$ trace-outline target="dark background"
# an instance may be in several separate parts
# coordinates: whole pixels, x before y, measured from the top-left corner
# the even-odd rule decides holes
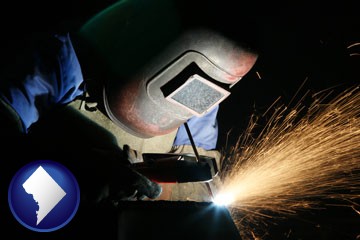
[[[215,25],[230,33],[258,51],[259,58],[252,70],[232,88],[232,93],[221,105],[218,118],[220,131],[218,149],[234,143],[247,126],[251,115],[255,113],[262,114],[280,96],[282,103],[289,103],[302,84],[305,83],[300,92],[308,90],[315,92],[335,87],[338,92],[350,86],[359,84],[360,55],[349,56],[353,53],[360,53],[360,46],[347,49],[349,45],[360,41],[360,14],[354,2],[344,1],[332,3],[328,2],[319,2],[263,3],[259,1],[209,1],[179,1],[179,9],[190,16],[199,16],[203,22]],[[2,32],[0,43],[15,45],[20,42],[25,33],[62,30],[74,31],[91,16],[116,1],[55,0],[46,2],[34,1],[14,1],[2,7],[0,20]],[[269,225],[267,239],[355,239],[360,233],[360,216],[351,209],[334,207],[324,211],[320,210],[302,214],[292,218],[279,221],[277,225]]]
[[[255,112],[263,113],[279,96],[284,104],[288,104],[305,81],[302,91],[310,90],[316,92],[329,88],[338,87],[339,91],[349,86],[359,83],[359,77],[360,55],[350,56],[351,53],[360,53],[360,45],[347,49],[349,45],[360,41],[360,20],[355,1],[345,1],[332,3],[303,1],[290,3],[263,3],[259,1],[217,1],[213,0],[205,1],[175,0],[181,13],[190,19],[188,25],[195,19],[196,23],[213,26],[233,36],[258,52],[259,57],[255,65],[247,75],[232,88],[232,94],[222,104],[219,115],[220,128],[219,149],[224,142],[228,131],[232,129],[235,138],[247,125],[250,115]],[[14,1],[2,7],[2,13],[0,17],[2,30],[1,42],[14,45],[18,42],[22,42],[25,34],[35,32],[75,31],[95,14],[116,2],[115,0],[95,0],[91,1],[79,0],[71,0],[40,1]]]

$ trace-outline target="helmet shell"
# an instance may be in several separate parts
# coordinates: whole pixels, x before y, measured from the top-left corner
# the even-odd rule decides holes
[[[172,1],[166,0],[144,1],[140,0],[120,1],[101,12],[88,21],[80,30],[81,35],[89,42],[99,55],[110,73],[103,87],[103,100],[107,115],[116,124],[135,136],[146,138],[167,134],[173,131],[190,118],[196,115],[201,116],[225,99],[230,93],[230,87],[240,80],[252,68],[256,61],[257,54],[219,32],[207,27],[183,27],[180,14]],[[180,100],[174,101],[175,93],[182,96]],[[190,85],[190,79],[196,79],[191,83],[197,83]]]

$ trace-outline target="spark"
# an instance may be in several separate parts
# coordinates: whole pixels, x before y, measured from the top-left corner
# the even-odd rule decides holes
[[[357,43],[354,43],[348,46],[347,49],[348,49],[352,48],[356,46],[360,46],[360,42],[355,42]],[[359,56],[360,54],[360,53],[351,53],[348,55],[353,56]]]
[[[307,107],[304,103],[305,96],[292,108],[282,105],[274,108],[272,113],[265,125],[261,127],[256,116],[252,116],[247,128],[239,138],[235,145],[223,154],[223,164],[221,174],[222,183],[217,194],[232,194],[234,200],[228,207],[239,230],[244,232],[250,225],[263,224],[277,216],[287,216],[296,214],[300,211],[317,208],[322,200],[329,199],[336,199],[354,201],[360,198],[360,97],[359,86],[346,89],[334,97],[329,89],[311,95],[311,102]],[[249,234],[255,239],[253,230],[248,230]],[[260,129],[259,134],[254,133],[256,129]]]
[[[262,79],[260,74],[257,70],[256,72],[256,76],[257,74],[258,79]]]
[[[348,46],[347,48],[349,49],[355,46],[359,46],[360,44],[360,42],[355,42],[357,43],[354,43]]]
[[[360,53],[350,53],[352,54],[348,54],[351,56],[360,56]]]

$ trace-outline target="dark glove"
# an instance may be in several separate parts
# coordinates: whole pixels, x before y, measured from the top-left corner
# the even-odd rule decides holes
[[[109,200],[113,201],[130,200],[141,200],[147,198],[154,199],[160,196],[162,189],[160,185],[150,180],[143,175],[127,166],[123,165],[114,172],[108,186],[108,196]]]
[[[86,184],[90,187],[86,190],[88,199],[92,202],[98,203],[103,202],[110,202],[115,203],[120,201],[135,200],[142,200],[146,198],[154,199],[160,196],[162,189],[160,185],[152,181],[132,168],[130,163],[127,149],[116,151],[112,151],[100,149],[95,149],[91,158],[96,160],[91,163],[94,175]]]

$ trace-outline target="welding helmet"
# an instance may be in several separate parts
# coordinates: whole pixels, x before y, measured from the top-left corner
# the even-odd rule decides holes
[[[174,1],[166,0],[128,0],[115,3],[89,20],[80,30],[81,35],[92,45],[99,55],[111,74],[104,84],[102,97],[107,116],[116,124],[129,133],[142,138],[147,138],[167,134],[175,130],[193,116],[202,116],[230,95],[230,88],[236,83],[252,68],[256,61],[257,54],[243,47],[239,43],[208,27],[190,26],[183,24],[184,13],[180,13]]]

